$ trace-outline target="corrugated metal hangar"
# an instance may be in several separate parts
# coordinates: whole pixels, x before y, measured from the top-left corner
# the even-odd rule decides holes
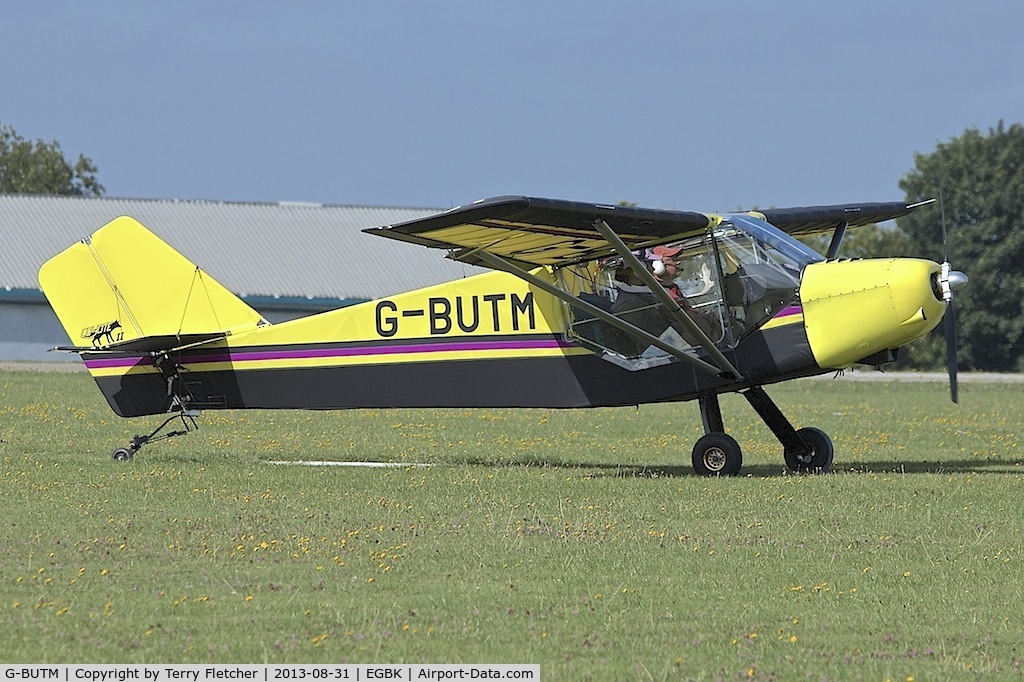
[[[48,259],[120,215],[134,217],[273,322],[318,312],[476,274],[482,270],[443,258],[443,252],[364,234],[361,229],[393,224],[437,213],[438,209],[397,208],[293,203],[264,204],[198,201],[94,198],[0,194],[0,360],[52,361],[77,360],[75,355],[46,352],[69,341],[39,288],[36,277],[39,267]]]

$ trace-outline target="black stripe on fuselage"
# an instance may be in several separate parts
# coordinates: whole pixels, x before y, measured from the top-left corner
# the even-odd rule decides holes
[[[492,358],[291,368],[196,370],[181,373],[197,407],[208,409],[276,408],[323,409],[425,407],[539,407],[562,408],[630,405],[651,402],[691,399],[702,393],[731,391],[822,372],[813,361],[802,324],[790,324],[751,335],[727,355],[746,377],[742,382],[706,374],[686,363],[676,362],[640,371],[629,371],[594,354],[548,357]],[[123,417],[162,413],[170,408],[166,379],[157,373],[133,372],[118,376],[97,377],[98,384],[114,411]],[[231,349],[232,354],[252,352],[251,348]],[[187,353],[179,359],[187,364]]]

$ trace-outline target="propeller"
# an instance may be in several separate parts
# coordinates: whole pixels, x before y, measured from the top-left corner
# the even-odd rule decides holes
[[[953,301],[953,293],[961,290],[966,286],[968,279],[966,275],[959,271],[952,270],[949,261],[949,256],[946,223],[941,185],[939,191],[939,197],[944,253],[944,260],[941,266],[939,281],[943,299],[948,306],[944,317],[944,334],[946,343],[947,367],[949,377],[951,400],[958,405],[958,390],[957,375],[958,371],[957,348],[958,350],[956,317]]]

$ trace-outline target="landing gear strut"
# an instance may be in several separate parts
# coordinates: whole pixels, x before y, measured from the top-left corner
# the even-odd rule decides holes
[[[826,472],[830,470],[833,460],[834,450],[830,437],[818,428],[808,427],[796,430],[771,399],[759,385],[741,393],[784,447],[784,461],[790,470],[796,472]],[[705,435],[697,441],[692,453],[692,461],[695,471],[702,476],[735,475],[742,467],[742,451],[736,441],[725,432],[717,394],[705,394],[698,398]]]
[[[152,442],[168,439],[177,436],[184,435],[198,429],[197,417],[201,414],[199,410],[182,410],[168,418],[156,429],[148,435],[137,435],[132,438],[130,444],[126,447],[118,448],[113,451],[112,458],[117,461],[130,461],[142,446]],[[169,431],[161,435],[157,435],[175,420],[180,420],[182,425],[181,429]]]
[[[198,429],[197,419],[200,415],[200,410],[188,406],[195,404],[184,379],[181,374],[183,368],[173,360],[167,352],[154,352],[150,354],[154,366],[159,369],[167,385],[167,395],[170,400],[170,407],[176,411],[148,435],[137,435],[132,438],[128,446],[115,449],[112,454],[112,458],[117,461],[129,461],[146,444],[187,434]],[[178,419],[181,423],[181,428],[160,433]]]

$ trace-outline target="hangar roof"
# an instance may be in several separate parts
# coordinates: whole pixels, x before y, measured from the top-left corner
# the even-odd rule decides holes
[[[440,209],[331,205],[304,203],[240,203],[199,200],[158,200],[0,194],[0,289],[38,289],[37,272],[43,262],[122,214],[135,218],[235,293],[249,297],[374,299],[475,274],[483,270],[443,258],[443,252],[364,234],[362,228],[383,226],[436,214]]]

